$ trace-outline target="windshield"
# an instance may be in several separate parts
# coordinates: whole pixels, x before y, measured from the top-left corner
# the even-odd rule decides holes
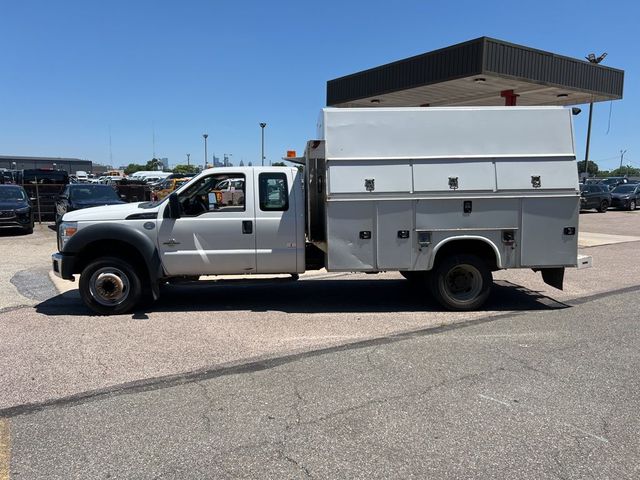
[[[0,200],[5,201],[26,201],[26,197],[24,192],[21,188],[13,187],[5,187],[0,189]]]
[[[636,185],[623,185],[616,187],[613,191],[613,193],[629,193],[633,192],[636,187]]]
[[[618,183],[621,180],[614,178],[610,178],[602,181],[601,183],[608,185],[610,185]]]
[[[115,200],[119,200],[118,196],[113,188],[108,186],[83,186],[76,188],[71,188],[70,193],[70,199],[78,201],[96,201]]]

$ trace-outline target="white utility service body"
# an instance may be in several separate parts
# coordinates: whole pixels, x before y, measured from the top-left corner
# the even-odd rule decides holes
[[[158,296],[158,284],[176,278],[196,278],[201,275],[301,273],[308,269],[363,272],[400,271],[407,279],[423,283],[447,309],[477,309],[489,295],[492,271],[505,268],[530,268],[542,271],[545,281],[561,289],[564,268],[577,266],[579,191],[570,109],[553,107],[468,107],[460,108],[415,108],[323,109],[318,123],[316,140],[308,141],[304,157],[291,160],[303,165],[302,169],[287,167],[225,167],[206,170],[160,202],[102,207],[66,213],[59,231],[59,253],[53,255],[54,273],[68,279],[81,272],[80,292],[87,305],[101,313],[118,313],[135,307],[145,286]],[[243,190],[243,195],[223,196],[220,190],[227,180]]]
[[[577,236],[579,205],[578,178],[573,136],[571,109],[558,107],[466,107],[462,108],[419,108],[323,109],[318,124],[318,141],[308,143],[305,156],[309,175],[311,239],[327,253],[327,270],[360,271],[398,270],[431,270],[436,254],[447,242],[476,239],[488,244],[495,253],[498,268],[576,267],[577,263]],[[325,218],[313,214],[326,209]],[[322,193],[317,195],[319,182]]]

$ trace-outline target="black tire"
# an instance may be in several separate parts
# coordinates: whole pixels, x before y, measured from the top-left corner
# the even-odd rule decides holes
[[[34,222],[32,221],[30,225],[27,227],[23,229],[23,233],[27,235],[32,234],[33,234],[34,230]]]
[[[609,202],[606,200],[602,200],[598,209],[599,212],[602,213],[606,213],[608,209],[609,206]]]
[[[629,204],[628,210],[633,211],[635,210],[637,206],[636,201],[632,199]]]
[[[79,284],[79,290],[84,303],[95,312],[102,315],[115,315],[129,312],[139,303],[142,293],[142,284],[139,274],[134,267],[125,261],[114,257],[100,257],[85,267],[81,274]]]
[[[493,282],[491,272],[485,261],[474,255],[459,254],[444,258],[437,263],[432,271],[429,284],[432,295],[442,306],[449,310],[466,311],[478,309],[485,303],[490,294]]]
[[[422,283],[428,281],[428,277],[430,272],[424,271],[400,271],[399,273],[407,280],[413,283]]]

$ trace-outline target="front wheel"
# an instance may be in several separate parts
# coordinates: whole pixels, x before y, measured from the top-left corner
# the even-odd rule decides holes
[[[603,200],[600,204],[600,206],[598,210],[600,213],[604,213],[607,212],[609,206],[609,202],[607,200]]]
[[[631,200],[629,204],[629,209],[630,211],[634,211],[636,208],[636,202],[635,200]]]
[[[79,288],[82,299],[87,306],[97,313],[104,315],[112,315],[126,313],[132,310],[140,300],[142,292],[141,278],[135,268],[125,261],[112,257],[103,257],[97,259],[85,267],[80,276]]]
[[[455,255],[445,258],[436,265],[430,278],[430,285],[431,293],[440,304],[450,310],[465,311],[478,309],[483,305],[489,296],[493,282],[491,272],[485,261],[474,255]]]

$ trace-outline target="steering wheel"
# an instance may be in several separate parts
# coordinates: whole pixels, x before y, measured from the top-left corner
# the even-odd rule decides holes
[[[200,195],[196,195],[190,199],[187,208],[189,215],[198,215],[202,213],[207,212],[208,208]]]

